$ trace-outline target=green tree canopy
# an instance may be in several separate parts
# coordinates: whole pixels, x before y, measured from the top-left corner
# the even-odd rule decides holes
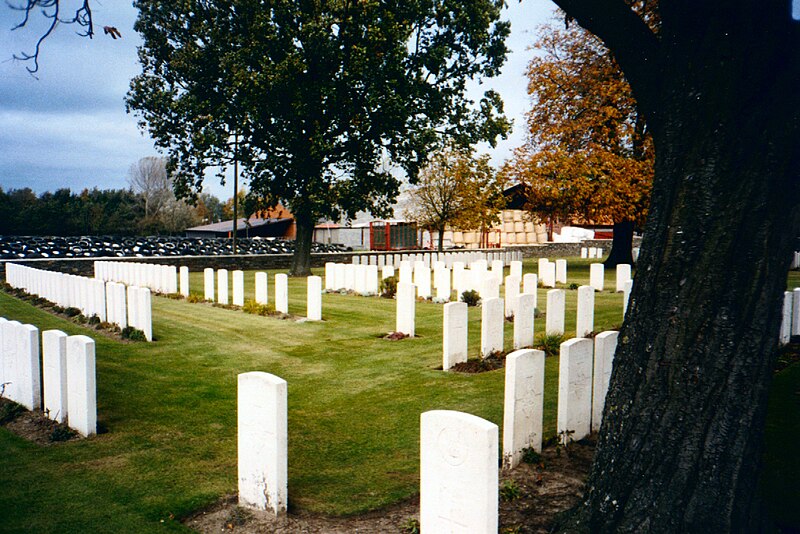
[[[498,94],[488,91],[477,105],[464,95],[468,79],[495,76],[504,62],[510,23],[499,20],[502,0],[396,2],[219,0],[172,3],[136,0],[140,13],[136,28],[145,41],[139,52],[143,72],[132,81],[127,101],[129,110],[136,112],[159,146],[170,154],[178,194],[199,192],[207,167],[238,163],[253,195],[269,206],[280,201],[293,212],[299,232],[292,274],[305,274],[309,267],[310,243],[315,222],[322,217],[352,216],[363,210],[385,216],[400,186],[393,168],[401,168],[413,182],[429,154],[447,140],[465,146],[483,140],[493,143],[509,129]]]

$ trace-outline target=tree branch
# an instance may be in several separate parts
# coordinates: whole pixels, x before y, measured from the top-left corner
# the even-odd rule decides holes
[[[583,27],[600,38],[611,51],[624,72],[635,94],[637,101],[648,117],[653,117],[658,108],[654,101],[660,84],[661,62],[659,40],[638,14],[633,11],[624,0],[553,0],[556,4]]]

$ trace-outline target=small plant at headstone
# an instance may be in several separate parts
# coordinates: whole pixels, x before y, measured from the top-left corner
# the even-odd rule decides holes
[[[50,442],[62,442],[67,441],[71,439],[77,435],[77,433],[66,425],[62,424],[55,427],[50,434],[48,438]]]
[[[522,496],[522,490],[518,484],[513,480],[505,480],[501,485],[499,489],[499,494],[502,501],[512,501],[517,499]]]
[[[570,453],[569,445],[573,443],[572,435],[576,432],[574,430],[570,430],[566,429],[568,430],[563,430],[558,433],[559,437],[559,442],[557,446],[556,451],[560,457],[561,448],[569,458]]]
[[[123,339],[127,339],[131,341],[146,341],[146,337],[143,331],[130,326],[124,328],[121,332],[121,336]]]
[[[579,284],[575,283],[572,283],[567,287],[571,290],[576,290],[580,287]]]
[[[534,318],[542,318],[544,315],[537,306],[534,310]]]
[[[267,316],[275,313],[274,306],[267,304],[261,304],[251,299],[249,299],[244,302],[242,309],[245,313],[263,316]]]
[[[405,521],[402,527],[402,532],[409,534],[420,534],[421,530],[420,529],[420,523],[418,519],[414,518],[410,518]]]
[[[547,333],[538,335],[534,348],[544,351],[547,357],[559,355],[560,350],[560,346],[563,341],[565,336],[562,334]]]
[[[502,527],[500,531],[500,534],[523,534],[522,525],[512,525],[510,526]]]
[[[101,322],[100,318],[96,315],[92,315],[92,316],[88,318],[88,324],[93,325],[97,325],[101,324]]]
[[[379,293],[381,298],[385,298],[390,299],[395,297],[397,289],[398,278],[395,276],[391,276],[381,280],[379,286]]]
[[[187,302],[192,303],[202,303],[207,301],[204,298],[199,295],[195,294],[191,294],[187,297],[186,298]]]
[[[541,454],[537,452],[531,447],[527,447],[522,449],[522,462],[528,464],[537,465],[542,463],[542,458]]]
[[[168,293],[164,295],[164,296],[170,299],[175,300],[183,300],[184,298],[183,294],[177,293]]]
[[[232,530],[236,527],[244,526],[253,516],[252,512],[245,508],[237,506],[230,512],[225,520],[225,524],[228,529]]]
[[[13,401],[9,401],[0,406],[0,425],[4,425],[11,422],[21,415],[25,410],[23,406]]]
[[[480,296],[478,292],[474,290],[464,291],[461,295],[461,301],[465,303],[470,307],[473,307],[478,305],[480,301]]]
[[[81,310],[75,307],[68,307],[63,310],[63,313],[69,317],[75,317],[81,315]]]

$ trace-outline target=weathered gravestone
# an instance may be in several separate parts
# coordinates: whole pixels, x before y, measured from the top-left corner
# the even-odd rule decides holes
[[[503,466],[509,469],[516,467],[520,462],[524,448],[531,448],[538,452],[542,451],[542,433],[544,386],[545,352],[538,350],[524,349],[513,352],[506,357],[503,432]]]
[[[427,411],[421,415],[420,486],[420,525],[423,533],[443,533],[498,534],[498,426],[471,414],[445,410]]]

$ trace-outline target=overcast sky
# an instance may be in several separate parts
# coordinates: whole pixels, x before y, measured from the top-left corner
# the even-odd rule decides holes
[[[62,26],[43,44],[37,80],[25,71],[25,63],[11,60],[13,55],[32,50],[45,22],[40,16],[29,28],[9,31],[20,19],[20,14],[0,3],[0,159],[0,186],[5,190],[29,187],[38,193],[63,188],[79,191],[85,188],[127,188],[126,176],[129,166],[140,158],[157,154],[149,137],[138,129],[135,116],[126,114],[123,100],[131,78],[140,72],[136,52],[140,40],[132,28],[137,14],[129,0],[96,0],[92,5],[97,36],[93,40],[76,36],[76,27]],[[507,43],[511,51],[501,76],[486,83],[503,96],[507,116],[516,123],[512,136],[491,152],[495,165],[499,165],[524,138],[524,113],[528,106],[524,69],[532,54],[528,48],[535,38],[536,27],[551,18],[554,6],[549,0],[511,0],[504,17],[512,22],[512,33]],[[230,186],[222,187],[214,177],[206,179],[205,189],[223,199],[231,196]],[[101,34],[104,25],[115,26],[123,34],[120,41]],[[75,2],[61,0],[68,5]]]

